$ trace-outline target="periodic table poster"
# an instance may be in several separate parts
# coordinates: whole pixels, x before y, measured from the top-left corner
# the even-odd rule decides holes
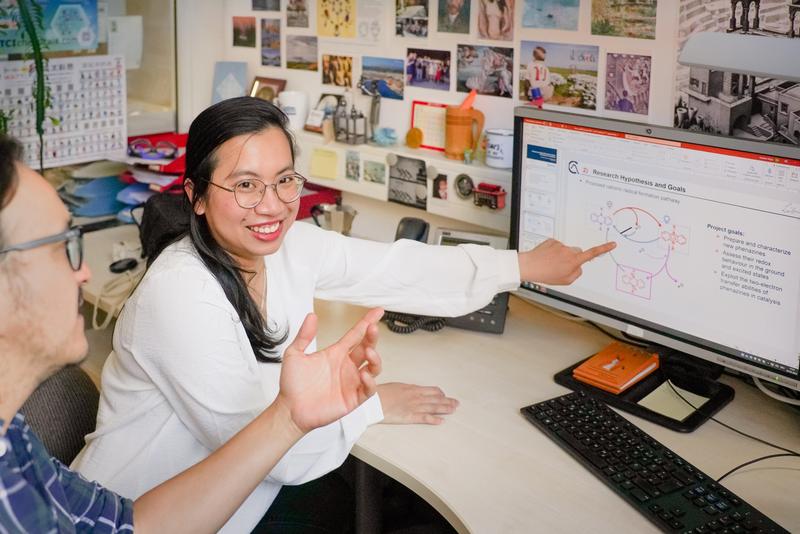
[[[46,111],[44,145],[44,166],[49,167],[86,162],[106,158],[118,158],[125,155],[127,143],[126,104],[126,82],[123,56],[86,56],[86,57],[50,59],[47,63],[48,81],[51,91],[51,105]],[[21,141],[24,147],[26,163],[33,167],[38,167],[39,141],[35,127],[35,102],[32,88],[36,79],[32,61],[0,61],[0,109],[15,111],[9,123],[9,133]],[[50,117],[57,119],[57,124],[51,121]]]

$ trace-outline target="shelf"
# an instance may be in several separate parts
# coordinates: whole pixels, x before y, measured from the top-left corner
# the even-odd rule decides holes
[[[423,160],[428,170],[426,211],[436,214],[505,233],[509,233],[510,215],[511,170],[493,168],[478,162],[471,164],[446,158],[441,152],[424,149],[414,149],[401,145],[386,147],[371,144],[355,145],[333,142],[325,144],[322,135],[304,131],[294,133],[298,150],[296,168],[313,183],[388,202],[389,184],[387,157],[394,155]],[[461,174],[467,174],[475,184],[484,183],[500,186],[505,190],[505,207],[501,209],[492,209],[486,206],[475,206],[472,196],[463,199],[455,193],[454,179]],[[311,160],[317,150],[328,150],[336,153],[336,170],[334,179],[316,176],[311,171]],[[364,161],[385,164],[384,183],[365,181],[364,176]],[[357,181],[345,177],[345,166],[348,151],[359,153],[359,177]],[[447,199],[433,198],[433,168],[437,175],[444,174],[448,179]]]

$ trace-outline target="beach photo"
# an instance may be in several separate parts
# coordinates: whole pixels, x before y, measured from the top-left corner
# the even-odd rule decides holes
[[[265,66],[281,67],[280,30],[280,19],[261,19],[261,64]]]
[[[527,28],[555,29],[573,31],[578,30],[578,18],[579,14],[580,0],[524,0],[523,4],[522,27]]]
[[[532,93],[537,88],[545,103],[560,106],[596,110],[599,47],[576,44],[529,41],[522,41],[520,49],[520,66],[519,99],[526,102],[531,100]]]
[[[404,92],[404,77],[403,70],[404,64],[402,59],[371,57],[365,55],[362,59],[362,72],[359,86],[364,94],[372,95],[379,94],[381,97],[402,100]]]
[[[606,76],[605,109],[642,115],[647,115],[649,111],[650,77],[652,60],[650,56],[630,54],[609,53],[606,57]]]
[[[450,87],[451,55],[449,51],[441,50],[433,50],[414,48],[409,48],[407,52],[406,65],[406,83],[410,86],[449,91]]]
[[[467,45],[458,45],[457,52],[457,92],[470,92],[473,88],[480,94],[512,98],[513,88],[513,48]]]
[[[316,36],[286,35],[286,67],[290,69],[317,71],[318,69],[318,41]]]

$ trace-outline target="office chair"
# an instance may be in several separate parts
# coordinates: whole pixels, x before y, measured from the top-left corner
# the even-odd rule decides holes
[[[27,400],[20,410],[31,428],[38,436],[50,454],[68,466],[84,445],[84,436],[94,431],[99,400],[99,392],[90,377],[78,365],[72,365],[62,369],[42,383]]]

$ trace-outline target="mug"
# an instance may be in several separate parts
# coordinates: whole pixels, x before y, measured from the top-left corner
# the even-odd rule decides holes
[[[298,91],[282,91],[278,96],[278,105],[282,111],[286,114],[289,120],[290,128],[295,131],[301,131],[305,123],[308,112],[308,103],[307,96],[304,92]]]
[[[486,132],[486,153],[485,162],[487,166],[504,169],[511,168],[513,163],[513,130],[496,128],[498,129],[488,129]]]
[[[482,112],[474,108],[462,109],[457,106],[447,106],[446,111],[445,148],[445,157],[452,159],[463,160],[465,150],[470,149],[474,154],[484,125],[484,116]]]

